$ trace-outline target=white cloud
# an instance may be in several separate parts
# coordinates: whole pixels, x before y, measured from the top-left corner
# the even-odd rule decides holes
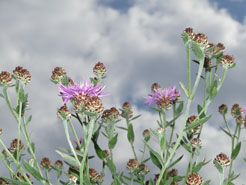
[[[56,145],[64,145],[64,136],[61,124],[56,121],[56,109],[61,103],[57,96],[57,89],[49,81],[52,69],[57,66],[63,66],[71,77],[78,80],[92,75],[91,69],[96,62],[100,60],[106,64],[108,71],[108,79],[106,79],[107,91],[111,93],[111,97],[104,99],[106,108],[113,106],[120,107],[123,102],[130,99],[134,103],[144,102],[143,97],[149,92],[149,88],[153,82],[159,82],[163,87],[170,86],[180,80],[185,82],[186,74],[185,50],[180,35],[183,29],[190,26],[194,28],[196,32],[202,32],[208,35],[210,41],[215,43],[220,42],[224,43],[229,54],[234,54],[238,67],[230,71],[225,86],[221,88],[220,96],[216,99],[209,112],[215,112],[220,103],[232,104],[236,102],[245,104],[243,97],[245,89],[244,75],[245,65],[243,61],[245,54],[246,27],[233,19],[227,11],[219,9],[205,0],[201,1],[189,0],[177,0],[167,1],[155,0],[137,1],[128,11],[123,13],[100,4],[94,0],[86,0],[82,1],[76,0],[67,1],[63,0],[41,1],[21,0],[23,1],[0,1],[0,8],[1,15],[0,22],[1,27],[0,34],[0,46],[1,70],[12,70],[16,65],[21,65],[29,69],[32,74],[32,83],[28,86],[33,114],[33,121],[31,125],[32,137],[40,146],[40,156],[45,155],[52,155],[55,159],[55,154],[50,151],[44,154],[42,150],[53,150]],[[214,150],[216,145],[221,146],[224,151],[227,147],[219,136],[216,140],[216,135],[222,134],[213,127],[209,126],[204,129],[204,146],[209,152]],[[143,128],[148,127],[152,119],[150,113],[136,107],[137,111],[144,114],[135,127],[140,138]],[[117,149],[123,155],[117,155],[118,159],[126,161],[129,156],[125,155],[121,147]],[[13,122],[5,112],[1,111],[2,119],[6,122]],[[8,138],[15,135],[12,128],[5,125],[4,127],[9,134]],[[120,146],[126,146],[126,140],[121,140]],[[215,141],[214,146],[208,147],[211,141]],[[47,137],[54,131],[53,138]],[[136,144],[141,145],[140,139]],[[47,143],[52,143],[49,147]],[[238,165],[242,171],[242,166]]]

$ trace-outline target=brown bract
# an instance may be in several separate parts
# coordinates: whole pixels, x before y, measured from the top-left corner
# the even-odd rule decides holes
[[[23,68],[24,67],[18,66],[13,70],[13,75],[19,80],[25,84],[29,83],[31,80],[31,75],[28,70]]]
[[[12,78],[10,73],[6,71],[2,71],[0,74],[0,86],[1,84],[10,85],[12,82]]]
[[[215,156],[214,161],[217,161],[222,167],[226,167],[230,165],[230,159],[227,155],[222,152],[220,154],[216,155],[216,158]]]
[[[105,66],[102,62],[98,62],[93,68],[93,72],[98,78],[102,78],[104,75],[105,77],[105,75],[107,71]]]
[[[51,79],[58,83],[59,82],[63,81],[61,80],[66,76],[66,72],[63,70],[64,69],[60,67],[56,67],[52,72],[52,74]]]
[[[45,157],[41,160],[40,165],[41,167],[48,170],[49,169],[51,168],[52,164],[50,159],[46,157]]]
[[[203,180],[201,176],[200,176],[196,173],[191,173],[188,177],[187,182],[186,180],[186,185],[202,185],[204,181]]]

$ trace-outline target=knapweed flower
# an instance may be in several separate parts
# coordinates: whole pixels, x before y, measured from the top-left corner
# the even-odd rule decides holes
[[[56,83],[61,83],[61,82],[66,75],[67,75],[65,71],[64,72],[63,68],[59,67],[56,67],[52,72],[52,74],[51,79]]]
[[[246,114],[246,107],[243,108],[243,113]]]
[[[0,85],[8,85],[6,86],[11,85],[12,81],[12,78],[10,73],[6,71],[2,71],[0,74]]]
[[[186,125],[188,126],[193,122],[196,120],[197,120],[197,116],[194,115],[190,116],[187,120]],[[195,133],[200,129],[200,125],[197,126],[191,129],[192,132]]]
[[[122,106],[122,112],[121,116],[124,117],[128,117],[126,116],[131,117],[133,116],[133,111],[132,106],[130,102],[124,102]]]
[[[40,165],[43,169],[49,170],[51,168],[52,164],[50,159],[46,157],[45,157],[41,160]]]
[[[104,93],[105,86],[99,85],[98,83],[95,87],[93,83],[87,83],[85,80],[83,83],[77,84],[79,83],[74,83],[74,85],[68,85],[68,87],[63,85],[58,85],[60,92],[59,96],[60,96],[63,98],[64,102],[63,104],[67,103],[68,101],[72,101],[75,97],[76,96],[82,95],[84,96],[88,96],[90,97],[95,96],[99,97],[108,96],[109,94]]]
[[[55,167],[59,168],[57,169],[62,169],[63,167],[63,162],[61,160],[57,160],[55,163]]]
[[[119,114],[119,111],[114,107],[110,108],[112,109],[104,110],[104,111],[102,115],[102,120],[105,121],[112,121],[118,118]]]
[[[202,145],[202,141],[198,138],[193,138],[191,142],[192,147],[196,148],[200,148]]]
[[[201,176],[200,176],[196,173],[191,173],[188,177],[187,182],[186,180],[186,185],[202,185],[204,181],[203,180]]]
[[[12,141],[10,145],[9,151],[12,153],[13,153],[17,150],[18,140],[19,139],[16,139],[12,140]],[[24,146],[21,140],[19,140],[19,150],[21,151],[24,147]]]
[[[129,172],[131,173],[138,169],[139,165],[138,161],[135,159],[130,159],[128,162],[126,167]]]
[[[207,50],[204,52],[206,52],[206,56],[207,54],[210,58],[214,56],[218,56],[220,54],[224,53],[225,49],[224,45],[221,43],[219,43],[215,46],[214,44],[210,43],[209,42]]]
[[[94,182],[95,183],[101,183],[103,180],[102,176],[100,176],[98,172],[93,168],[89,168],[89,174],[90,180]]]
[[[28,70],[23,68],[24,67],[18,66],[13,70],[13,74],[15,77],[17,79],[23,83],[26,84],[30,82],[31,80],[31,75]]]
[[[106,68],[102,62],[98,62],[93,68],[93,73],[99,78],[103,78],[105,75],[107,71]]]
[[[224,55],[221,60],[220,63],[222,66],[222,67],[227,68],[229,68],[233,66],[234,64],[234,57],[229,55]]]
[[[201,33],[197,33],[199,34],[196,34],[193,40],[193,41],[197,43],[200,47],[207,48],[209,43],[208,40],[208,38],[205,34]]]
[[[171,87],[166,89],[155,89],[155,91],[150,94],[146,99],[145,103],[150,105],[151,104],[155,104],[160,108],[169,109],[171,107],[171,103],[179,99],[180,95],[180,92],[177,90],[175,85]]]
[[[239,116],[243,113],[243,111],[242,107],[238,104],[234,104],[231,109],[231,115],[235,118]]]
[[[185,31],[188,36],[190,40],[193,40],[196,35],[196,34],[197,33],[193,32],[193,28],[189,27],[184,30],[184,33]],[[181,36],[183,39],[183,34]]]
[[[57,114],[58,118],[60,118],[62,120],[66,120],[71,118],[71,113],[65,104],[64,106],[62,106],[59,110],[58,108]],[[64,115],[62,113],[63,111]]]
[[[223,168],[229,166],[230,164],[230,159],[227,155],[222,152],[220,154],[216,155],[216,158],[215,156],[214,161],[217,161]]]
[[[228,109],[227,106],[228,105],[223,104],[219,106],[219,113],[223,115],[225,115],[226,114]]]

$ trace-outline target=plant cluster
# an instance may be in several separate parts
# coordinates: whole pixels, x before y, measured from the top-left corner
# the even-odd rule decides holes
[[[176,185],[180,184],[193,185],[205,185],[210,184],[210,180],[205,180],[198,172],[211,161],[200,158],[202,145],[201,135],[205,124],[213,116],[207,113],[208,107],[218,93],[225,79],[228,69],[235,67],[234,56],[224,55],[225,46],[220,43],[215,45],[209,42],[207,36],[201,33],[196,34],[192,28],[188,28],[181,34],[187,53],[187,74],[188,82],[187,87],[183,82],[178,83],[186,96],[181,97],[181,92],[176,85],[168,88],[163,88],[156,82],[151,87],[151,92],[145,98],[145,103],[151,105],[153,110],[157,112],[159,116],[157,123],[158,129],[149,128],[144,130],[142,140],[144,145],[139,156],[134,144],[135,136],[133,124],[141,115],[134,115],[133,107],[130,102],[125,102],[120,109],[115,107],[104,109],[102,98],[109,96],[105,91],[103,83],[107,70],[103,63],[99,62],[94,66],[93,71],[95,77],[91,77],[89,82],[85,80],[79,83],[73,81],[61,67],[57,67],[52,71],[51,81],[56,84],[62,101],[61,107],[57,111],[58,118],[62,121],[69,148],[58,147],[56,152],[62,157],[53,164],[49,158],[45,157],[39,161],[35,153],[35,144],[31,141],[28,126],[33,116],[27,116],[28,104],[28,95],[25,91],[25,87],[32,80],[29,71],[19,66],[14,69],[12,74],[6,71],[0,72],[0,84],[3,90],[0,95],[6,102],[8,107],[17,123],[18,134],[8,148],[0,138],[1,151],[0,158],[9,173],[9,177],[0,177],[0,184],[12,184],[25,185],[32,184],[34,180],[44,185],[54,183],[66,185],[81,185],[102,184],[105,176],[105,168],[108,168],[112,176],[112,185],[138,184],[145,185]],[[231,109],[231,114],[236,123],[235,126],[229,124],[226,117],[228,107],[223,103],[218,109],[223,118],[225,125],[220,127],[223,132],[231,138],[231,156],[222,152],[213,159],[214,166],[217,168],[220,180],[220,185],[232,185],[234,180],[239,176],[233,169],[233,163],[239,154],[242,143],[240,136],[241,131],[246,125],[246,109],[237,104],[233,105]],[[120,171],[115,162],[114,150],[118,140],[119,130],[127,132],[127,139],[132,150],[132,158],[125,162],[127,173]],[[182,146],[188,153],[187,169],[185,174],[179,174],[176,166],[182,160],[184,155],[179,156],[175,155]],[[200,81],[204,83],[201,104],[196,105],[197,113],[190,112]],[[102,163],[102,170],[90,168],[90,161],[94,160],[94,156],[88,152],[93,145],[97,157]],[[14,105],[10,100],[8,92],[11,87],[15,88],[16,96]],[[147,164],[151,164],[151,168],[157,168],[160,172],[153,177],[147,178],[146,176],[151,170]],[[192,84],[191,71],[191,62],[199,66]],[[79,137],[73,124],[80,124],[83,134],[83,138]],[[103,148],[98,141],[99,137],[105,137],[107,141],[107,148]],[[50,171],[56,171],[57,179],[50,179]],[[179,121],[182,129],[177,133],[176,126]],[[124,127],[117,125],[122,120],[126,123]],[[228,176],[224,171],[229,167]],[[25,141],[20,141],[22,136]],[[190,56],[195,57],[192,61]]]

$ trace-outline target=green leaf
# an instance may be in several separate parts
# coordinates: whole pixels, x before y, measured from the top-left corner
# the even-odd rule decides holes
[[[153,149],[145,140],[144,142],[145,144],[148,148],[153,154],[161,163],[162,164],[163,164],[163,160],[160,154]]]
[[[11,184],[25,185],[29,185],[29,183],[22,181],[10,179],[2,176],[1,178],[10,183]]]
[[[103,160],[106,159],[106,155],[101,149],[97,143],[94,143],[94,147],[97,155],[99,158]]]
[[[231,156],[231,160],[235,160],[239,153],[241,148],[241,142],[239,142],[236,146],[232,152]]]
[[[204,53],[200,46],[195,42],[192,42],[192,50],[195,56],[200,60],[202,60],[204,57]]]
[[[96,86],[97,85],[97,81],[93,78],[91,77],[90,79],[91,83],[95,84],[93,85]]]
[[[167,168],[168,169],[172,168],[175,164],[176,164],[182,159],[184,155],[181,155],[180,157],[170,164]]]
[[[112,149],[115,147],[116,143],[117,143],[118,133],[108,142],[108,145],[111,150]]]
[[[30,115],[27,120],[25,124],[27,125],[31,122],[32,118],[32,115]]]
[[[131,143],[135,142],[134,141],[134,136],[133,125],[131,124],[129,124],[128,129],[128,141]]]
[[[207,181],[206,181],[201,185],[209,185],[211,181],[209,180]]]
[[[128,129],[124,127],[116,126],[116,127],[125,131],[128,131]]]
[[[209,115],[205,117],[196,121],[194,121],[183,130],[186,131],[196,127],[199,125],[201,125],[208,121],[211,117],[213,115]]]
[[[136,119],[140,117],[142,115],[138,115],[136,116],[129,120],[131,121]]]
[[[221,175],[223,172],[223,168],[216,160],[212,161],[214,162],[215,166]]]
[[[188,93],[188,91],[185,85],[181,82],[179,82],[180,85],[184,92],[187,97],[189,96]]]
[[[164,150],[164,146],[166,141],[165,137],[162,135],[160,141],[160,146],[162,152]]]
[[[173,182],[173,178],[171,177],[169,178],[168,179],[165,183],[164,185],[169,185]]]
[[[217,94],[217,87],[213,87],[212,90],[212,91],[210,95],[210,100],[213,100],[214,98]]]
[[[33,153],[35,153],[35,143],[33,142],[32,141],[31,145]],[[30,155],[31,155],[31,152],[29,147],[27,150]]]
[[[41,181],[45,180],[39,172],[38,170],[37,170],[33,167],[25,160],[23,160],[23,165],[26,170],[36,179],[39,181]]]
[[[205,117],[206,115],[203,110],[202,114],[201,111],[202,111],[203,107],[202,106],[198,104],[197,107],[198,114],[200,114],[201,113],[200,117],[199,115],[199,119],[201,119]]]
[[[56,150],[57,153],[66,160],[71,163],[75,165],[79,165],[78,166],[80,165],[78,161],[77,163],[77,160],[73,157],[64,153],[60,152],[61,151]]]
[[[206,162],[205,163],[205,159],[204,161],[200,162],[193,167],[192,172],[199,172],[201,168],[210,162],[212,160],[210,160]]]
[[[162,166],[160,162],[156,156],[150,151],[150,157],[153,163],[154,164],[160,169],[162,169]]]
[[[175,114],[179,115],[182,111],[184,106],[184,102],[182,101],[178,104],[180,105],[176,108],[175,113]]]
[[[114,174],[116,173],[116,167],[112,161],[112,160],[109,159],[107,165],[111,173]]]
[[[229,69],[234,68],[236,65],[236,63],[234,63],[229,67],[227,68]]]
[[[230,137],[232,137],[232,135],[227,131],[220,126],[220,129],[226,134]]]
[[[61,82],[63,84],[61,85],[68,86],[69,82],[68,77],[66,76],[64,76]]]

